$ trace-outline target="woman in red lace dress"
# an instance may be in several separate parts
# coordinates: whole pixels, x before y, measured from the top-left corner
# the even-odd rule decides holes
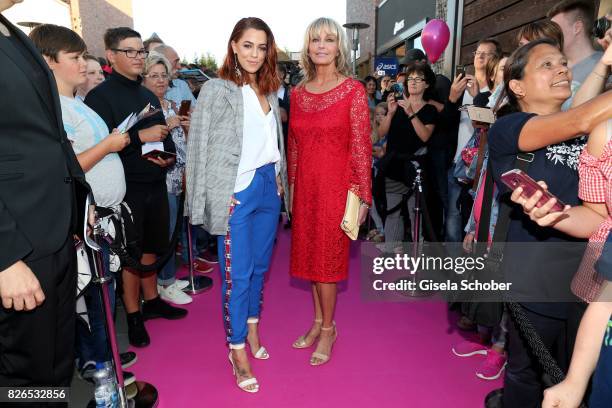
[[[328,361],[337,333],[333,317],[336,303],[337,282],[347,279],[350,240],[340,227],[344,212],[348,190],[353,191],[362,201],[359,216],[359,223],[364,222],[371,199],[371,158],[370,121],[365,89],[359,81],[349,78],[348,49],[346,37],[341,26],[331,19],[321,18],[311,23],[307,30],[301,60],[305,75],[303,83],[294,90],[291,96],[290,126],[288,140],[288,169],[291,200],[292,224],[291,276],[311,281],[315,316],[312,328],[292,345],[296,348],[310,347],[318,337],[317,348],[310,361],[310,365],[319,365]]]

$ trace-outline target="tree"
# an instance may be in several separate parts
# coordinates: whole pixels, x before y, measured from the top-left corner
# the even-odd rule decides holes
[[[202,54],[198,58],[195,54],[194,56],[193,63],[200,66],[213,71],[217,71],[218,67],[215,59],[213,55],[209,52],[206,52],[208,53]]]

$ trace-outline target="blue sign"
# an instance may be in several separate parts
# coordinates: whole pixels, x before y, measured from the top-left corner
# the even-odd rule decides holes
[[[398,73],[399,67],[399,63],[398,58],[394,57],[375,57],[374,73],[380,76],[387,75],[394,77]]]

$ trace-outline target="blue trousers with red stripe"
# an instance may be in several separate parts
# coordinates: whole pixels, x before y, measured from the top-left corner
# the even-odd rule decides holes
[[[244,343],[247,335],[247,319],[253,317],[259,318],[262,303],[264,276],[269,267],[273,246],[275,241],[281,202],[277,189],[275,168],[273,164],[268,164],[257,169],[254,178],[247,188],[233,195],[239,203],[231,206],[227,235],[218,237],[219,264],[222,277],[223,316],[228,343],[239,346]]]

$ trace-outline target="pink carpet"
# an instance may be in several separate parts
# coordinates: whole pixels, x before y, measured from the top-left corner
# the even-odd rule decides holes
[[[217,268],[211,273],[216,285],[211,291],[194,297],[186,319],[178,321],[153,320],[146,323],[151,339],[151,346],[137,350],[139,361],[131,369],[140,380],[151,382],[159,389],[160,408],[207,407],[413,407],[452,407],[481,408],[486,393],[501,385],[501,381],[482,381],[475,376],[475,370],[483,357],[459,358],[452,355],[451,346],[462,339],[461,334],[454,330],[454,316],[449,316],[445,303],[390,303],[362,302],[359,288],[359,244],[354,244],[351,255],[351,275],[348,283],[340,287],[336,317],[339,335],[329,364],[313,368],[307,363],[313,349],[293,350],[291,343],[309,327],[312,317],[309,287],[302,282],[291,279],[288,273],[290,233],[279,229],[278,241],[266,285],[264,309],[260,325],[262,341],[272,357],[266,361],[251,360],[254,372],[260,383],[259,394],[248,394],[238,389],[231,372],[220,313],[221,307],[220,280]]]

